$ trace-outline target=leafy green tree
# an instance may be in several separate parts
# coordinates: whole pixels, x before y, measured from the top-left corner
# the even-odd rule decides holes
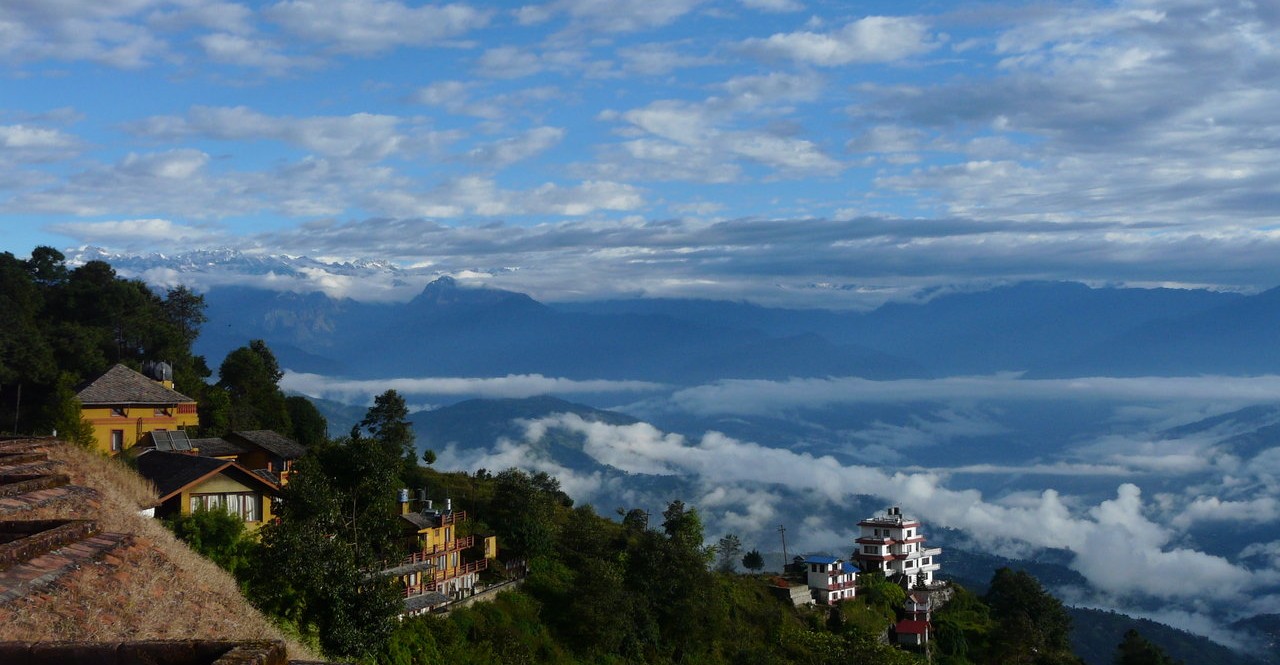
[[[392,509],[394,481],[383,474],[359,479],[355,477],[377,466],[377,461],[366,458],[380,449],[360,441],[347,441],[319,447],[297,462],[297,472],[284,490],[278,511],[279,521],[261,527],[262,556],[252,575],[250,598],[264,611],[297,627],[301,634],[315,636],[326,653],[339,657],[369,658],[384,646],[392,631],[401,600],[394,586],[375,573],[393,535]]]
[[[1117,647],[1117,653],[1114,661],[1115,665],[1180,665],[1180,661],[1176,661],[1170,657],[1160,648],[1145,638],[1135,629],[1130,629],[1125,632],[1121,642]]]
[[[758,572],[764,568],[764,560],[762,555],[756,548],[744,554],[742,561],[742,565],[749,570],[754,572]]]
[[[82,416],[82,404],[76,396],[74,388],[74,377],[69,373],[63,372],[58,382],[52,397],[46,404],[44,419],[49,429],[57,432],[58,437],[65,441],[71,442],[90,449],[95,444],[95,433],[93,428]]]
[[[287,434],[293,431],[284,395],[276,385],[282,375],[273,354],[261,340],[252,340],[249,346],[236,349],[227,355],[219,369],[219,386],[226,391],[230,404],[228,412],[229,427],[233,430],[268,429]]]
[[[367,412],[365,418],[358,424],[391,453],[401,456],[411,466],[415,464],[417,457],[414,452],[415,440],[411,425],[408,421],[409,410],[403,398],[396,390],[388,390],[374,398],[374,404]]]
[[[223,510],[201,507],[189,514],[173,516],[165,520],[166,526],[193,550],[211,560],[238,578],[244,577],[252,567],[254,542],[245,532],[244,522],[238,517]]]
[[[734,572],[740,556],[742,552],[742,545],[740,539],[734,534],[726,534],[717,543],[715,548],[716,566],[716,571],[728,573]]]
[[[437,460],[437,455],[433,449],[425,449],[422,454],[422,461],[428,466],[433,465]],[[476,473],[477,477],[481,477],[481,473],[486,471],[483,469],[479,469]]]
[[[1000,624],[1000,629],[994,633],[991,654],[999,663],[1040,663],[1053,662],[1056,656],[1070,653],[1068,640],[1071,626],[1071,619],[1059,600],[1047,593],[1036,579],[1025,571],[1014,571],[1006,567],[998,569],[993,577],[988,591],[983,600],[990,609],[990,617]]]
[[[167,291],[163,303],[162,309],[168,322],[175,327],[181,338],[188,346],[194,343],[199,334],[200,327],[209,320],[204,312],[205,308],[205,301],[204,296],[196,293],[184,286],[178,286]]]
[[[312,401],[302,396],[288,396],[285,401],[292,429],[292,438],[301,444],[308,447],[320,444],[328,439],[328,426],[327,421]]]

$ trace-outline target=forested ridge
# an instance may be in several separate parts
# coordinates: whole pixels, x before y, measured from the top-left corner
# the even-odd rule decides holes
[[[902,615],[904,589],[875,575],[862,575],[858,598],[835,607],[794,607],[770,593],[770,576],[735,573],[738,563],[758,569],[758,552],[742,554],[736,536],[707,534],[697,508],[672,499],[660,515],[624,508],[576,505],[552,476],[513,469],[441,472],[431,468],[434,456],[415,457],[406,404],[395,391],[385,391],[348,435],[330,440],[318,411],[303,397],[285,397],[278,386],[282,371],[266,344],[252,340],[223,359],[216,374],[190,347],[205,320],[201,296],[181,286],[158,293],[141,281],[120,278],[108,264],[95,261],[70,269],[59,252],[41,246],[27,260],[0,253],[0,428],[41,435],[56,429],[64,439],[87,441],[73,387],[118,363],[137,368],[149,360],[172,364],[177,390],[199,401],[201,435],[217,436],[231,430],[275,429],[309,446],[278,506],[277,519],[250,537],[236,517],[204,510],[169,523],[179,537],[236,575],[247,598],[284,628],[332,657],[379,664],[440,663],[631,663],[892,664],[925,662],[925,657],[885,643],[886,630]],[[402,487],[421,490],[437,501],[451,500],[471,516],[460,528],[468,534],[497,534],[502,558],[528,570],[520,589],[502,592],[493,601],[435,616],[397,620],[402,598],[394,583],[376,572],[398,557],[395,491]],[[1078,663],[1066,642],[1071,622],[1062,605],[1026,573],[1001,568],[982,597],[957,587],[952,601],[934,615],[933,663]],[[1163,653],[1134,633],[1117,652],[1118,664],[1168,663]],[[515,574],[498,565],[486,573],[491,583]]]

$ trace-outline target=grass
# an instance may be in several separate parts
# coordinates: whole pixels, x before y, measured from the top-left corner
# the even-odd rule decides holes
[[[155,504],[155,488],[123,463],[71,445],[59,444],[49,446],[50,458],[64,463],[59,472],[68,474],[73,484],[91,488],[98,494],[94,499],[70,501],[8,516],[12,519],[80,518],[97,520],[104,531],[132,534],[130,543],[34,594],[0,606],[0,640],[82,640],[99,641],[184,638],[229,640],[284,639],[292,659],[317,659],[312,652],[296,640],[286,636],[243,598],[232,576],[176,539],[159,521],[139,514],[139,510]]]

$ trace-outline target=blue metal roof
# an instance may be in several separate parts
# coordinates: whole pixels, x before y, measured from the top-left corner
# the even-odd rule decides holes
[[[858,572],[857,566],[850,562],[845,562],[842,566],[842,572],[849,573],[854,573]]]
[[[805,558],[805,563],[810,564],[832,564],[840,560],[836,557],[824,555],[811,555]]]

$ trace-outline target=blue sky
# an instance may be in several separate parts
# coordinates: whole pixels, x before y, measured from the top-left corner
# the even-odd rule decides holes
[[[92,245],[130,256],[220,248],[334,261],[383,260],[422,278],[447,273],[548,298],[679,295],[854,306],[931,287],[1036,279],[1073,279],[1097,284],[1174,285],[1256,290],[1280,284],[1275,227],[1280,216],[1279,10],[1267,3],[1204,1],[890,3],[795,0],[559,0],[543,3],[426,3],[395,0],[293,0],[253,3],[206,0],[13,0],[0,7],[0,249],[24,256],[38,243],[68,249]],[[361,296],[359,279],[343,293]]]

